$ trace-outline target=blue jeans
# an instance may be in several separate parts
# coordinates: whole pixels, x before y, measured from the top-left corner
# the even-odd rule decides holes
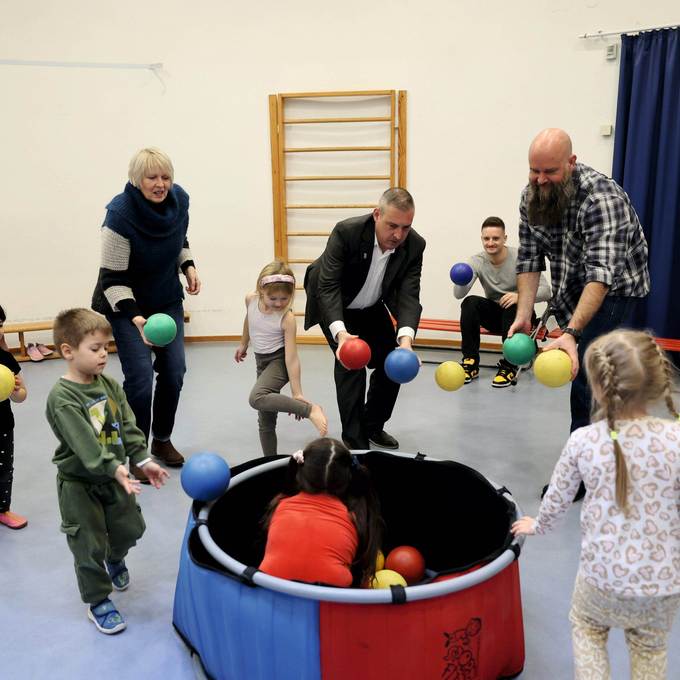
[[[629,318],[635,305],[640,298],[613,296],[607,296],[599,309],[584,329],[578,347],[579,371],[571,387],[570,403],[571,407],[571,432],[590,423],[591,405],[591,393],[588,384],[583,360],[585,352],[590,344],[598,337],[624,325]]]
[[[181,302],[161,311],[171,316],[177,324],[177,334],[173,342],[164,347],[150,347],[145,345],[137,328],[129,319],[119,314],[108,316],[124,375],[123,388],[130,406],[135,416],[137,425],[141,429],[148,441],[150,430],[158,441],[169,441],[174,426],[175,416],[186,370],[184,350],[184,333],[183,308]],[[154,392],[153,386],[154,372],[158,373]]]

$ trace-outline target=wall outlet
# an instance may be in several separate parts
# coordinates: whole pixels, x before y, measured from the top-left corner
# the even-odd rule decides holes
[[[618,56],[618,44],[614,43],[606,46],[606,60],[616,60]]]
[[[613,126],[610,124],[604,124],[600,126],[600,135],[606,137],[611,136],[613,133]]]

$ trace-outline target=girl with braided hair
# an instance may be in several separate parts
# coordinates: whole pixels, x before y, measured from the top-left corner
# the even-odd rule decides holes
[[[667,638],[680,602],[680,421],[672,396],[673,370],[667,357],[647,332],[617,330],[597,338],[585,352],[585,366],[593,396],[594,415],[592,423],[573,432],[563,450],[536,519],[524,517],[512,525],[513,534],[545,534],[569,508],[581,481],[587,491],[581,513],[582,540],[580,562],[570,612],[576,679],[603,679],[611,677],[606,644],[610,627],[624,629],[631,662],[631,678],[649,680],[666,678]],[[663,400],[673,419],[665,419],[649,414],[649,407]]]

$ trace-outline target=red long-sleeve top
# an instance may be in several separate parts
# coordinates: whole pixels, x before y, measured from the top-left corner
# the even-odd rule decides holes
[[[347,507],[338,497],[325,494],[312,494],[301,492],[296,495],[281,500],[274,512],[270,524],[264,558],[259,567],[262,572],[281,578],[346,587],[352,584],[351,564],[354,559],[358,545],[358,534]]]

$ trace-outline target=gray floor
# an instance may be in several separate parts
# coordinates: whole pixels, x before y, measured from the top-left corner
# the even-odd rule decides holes
[[[115,601],[128,619],[128,631],[110,638],[99,634],[87,619],[78,595],[69,551],[60,533],[55,488],[55,470],[50,461],[55,442],[44,417],[45,398],[52,384],[64,370],[60,360],[23,365],[30,396],[24,404],[13,406],[17,421],[15,475],[13,508],[29,518],[29,527],[16,533],[0,526],[0,679],[49,678],[53,680],[100,677],[184,679],[197,676],[195,664],[170,624],[180,544],[190,504],[179,485],[178,472],[173,470],[168,485],[158,491],[145,487],[140,499],[149,529],[128,559],[133,584],[127,592],[116,594]],[[401,450],[457,460],[472,466],[495,481],[506,485],[527,513],[535,513],[539,503],[537,491],[548,478],[568,432],[568,389],[550,390],[535,382],[530,374],[522,376],[517,387],[498,391],[491,388],[492,369],[483,369],[479,380],[453,393],[442,392],[433,381],[434,365],[424,365],[416,381],[403,387],[389,430],[400,440]],[[233,360],[234,344],[188,345],[188,371],[173,442],[187,455],[204,450],[219,451],[232,465],[259,455],[256,416],[246,401],[254,376],[252,357],[238,367]],[[567,615],[579,549],[578,506],[574,507],[560,531],[550,536],[530,539],[520,559],[526,643],[526,665],[522,680],[563,680],[571,677],[570,633]],[[331,435],[340,436],[332,377],[331,355],[326,347],[300,347],[306,396],[323,404],[328,414]],[[279,427],[280,453],[292,452],[314,436],[312,425],[282,416]],[[627,657],[621,631],[614,631],[610,643],[613,678],[628,678]],[[670,643],[670,668],[680,665],[680,627],[676,623]],[[118,356],[111,355],[108,373],[120,379]],[[444,352],[426,351],[427,358],[454,358]]]

